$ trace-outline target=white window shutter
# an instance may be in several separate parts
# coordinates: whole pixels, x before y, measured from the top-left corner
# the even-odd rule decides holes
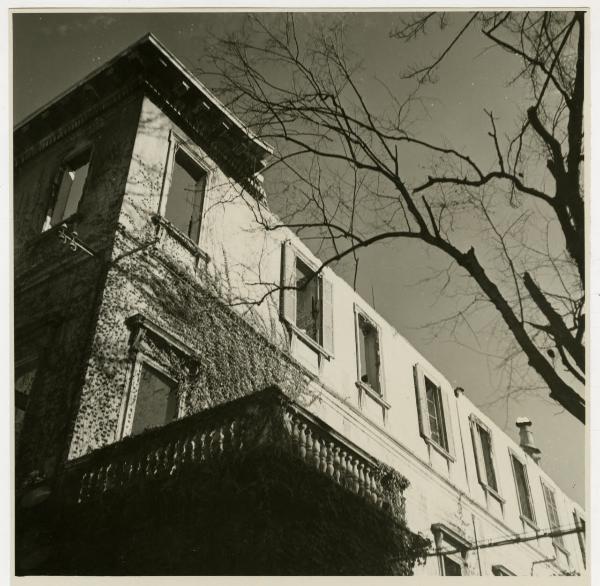
[[[328,352],[333,355],[334,346],[333,339],[333,290],[332,283],[322,276],[321,281],[322,307],[322,347]]]
[[[290,323],[295,325],[296,317],[296,290],[292,287],[296,287],[296,256],[292,247],[289,242],[283,242],[282,247],[281,290],[280,301],[280,311],[281,317]]]
[[[471,417],[470,420],[470,425],[473,445],[478,479],[481,484],[487,484],[487,479],[485,473],[485,464],[483,459],[483,455],[481,441],[477,426],[476,420]]]
[[[425,388],[424,377],[421,369],[417,363],[413,367],[413,371],[418,413],[419,424],[420,432],[423,437],[430,438],[431,436],[427,403]]]
[[[443,408],[444,414],[444,421],[445,427],[448,446],[448,453],[453,457],[455,457],[455,452],[453,432],[451,420],[452,420],[450,406],[450,402],[448,398],[448,394],[443,392],[443,391],[440,387],[440,393],[442,397]]]

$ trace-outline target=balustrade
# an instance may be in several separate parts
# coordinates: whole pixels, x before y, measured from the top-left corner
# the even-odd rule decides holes
[[[189,417],[164,427],[107,447],[79,462],[75,462],[69,472],[77,483],[77,502],[81,503],[95,498],[109,491],[126,489],[133,484],[175,475],[191,466],[228,457],[253,447],[264,434],[247,435],[257,420],[247,409],[239,408],[240,400],[236,409],[216,408],[225,414],[208,417],[204,414]],[[380,507],[397,503],[403,504],[403,495],[395,494],[382,484],[380,467],[375,460],[361,454],[349,444],[324,426],[315,417],[289,401],[278,401],[281,407],[266,424],[273,442],[280,442],[281,431],[293,455],[339,484]],[[252,406],[252,397],[246,397],[245,402]]]

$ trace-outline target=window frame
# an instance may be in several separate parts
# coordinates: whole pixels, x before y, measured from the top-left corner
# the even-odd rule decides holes
[[[92,171],[92,165],[94,152],[94,148],[93,144],[88,142],[83,145],[79,145],[66,153],[62,158],[54,177],[52,184],[50,199],[42,229],[43,233],[59,226],[71,223],[80,215],[80,208],[87,191],[88,181]],[[78,201],[76,211],[67,216],[63,216],[59,221],[53,224],[53,218],[58,200],[60,189],[64,176],[68,171],[69,164],[83,155],[86,155],[88,170],[81,190],[81,194]]]
[[[472,548],[470,541],[449,526],[444,523],[435,523],[431,525],[431,531],[434,537],[434,543],[438,560],[438,568],[441,576],[446,576],[444,561],[447,559],[461,567],[461,576],[469,576],[469,553]],[[460,550],[453,553],[444,553],[445,548]]]
[[[520,517],[523,523],[525,523],[534,529],[538,529],[536,518],[535,506],[532,493],[526,461],[510,448],[509,449],[509,454],[511,461],[511,466],[513,473],[514,484],[519,508]],[[525,484],[530,508],[532,514],[532,518],[530,518],[524,513],[518,486],[517,476],[515,468],[515,462],[518,462],[522,467],[524,471]]]
[[[381,339],[381,330],[375,321],[368,316],[355,302],[354,308],[355,343],[356,361],[356,385],[366,392],[370,396],[378,400],[385,400],[385,390],[383,372],[383,363]],[[376,362],[377,376],[377,384],[378,388],[374,388],[370,383],[361,380],[360,347],[360,322],[361,318],[365,323],[375,333],[377,364]]]
[[[333,305],[333,283],[321,271],[312,278],[318,278],[319,315],[319,341],[315,340],[297,326],[297,282],[296,277],[298,260],[314,273],[318,270],[317,264],[300,251],[289,239],[282,243],[280,301],[280,318],[288,328],[292,336],[296,338],[317,353],[319,359],[324,358],[331,360],[334,356],[334,328]],[[289,267],[293,259],[293,268]],[[326,309],[330,314],[326,316]]]
[[[425,395],[427,407],[427,413],[430,430],[430,439],[445,451],[448,452],[448,448],[449,444],[447,426],[446,422],[447,414],[444,408],[441,387],[433,381],[425,373],[424,377]],[[432,421],[434,421],[436,426],[435,434],[439,437],[439,440],[434,437],[434,431],[432,427]],[[430,390],[434,397],[430,400]],[[433,403],[433,413],[429,405]]]
[[[214,173],[214,167],[207,164],[206,157],[199,153],[196,145],[191,144],[189,140],[172,130],[169,133],[169,143],[161,192],[158,209],[158,215],[164,223],[168,225],[171,230],[175,231],[180,238],[184,238],[195,247],[199,247],[202,240],[203,228],[205,220],[206,200]],[[166,213],[172,181],[177,152],[181,150],[186,157],[205,174],[198,230],[198,237],[195,239],[190,236],[189,232],[184,232],[167,218]]]
[[[472,413],[469,417],[473,450],[476,465],[476,469],[479,483],[485,491],[495,497],[502,505],[505,502],[500,493],[499,477],[497,471],[496,459],[492,429],[481,420],[476,414]],[[487,467],[481,437],[480,430],[486,431],[490,439],[490,451],[489,458],[494,476],[496,487],[492,486],[489,482]],[[483,465],[483,470],[480,469]]]
[[[456,451],[453,432],[452,415],[450,412],[450,400],[447,393],[438,382],[438,377],[425,365],[417,363],[413,365],[413,373],[420,435],[429,447],[434,449],[450,462],[456,462]],[[447,448],[439,444],[431,435],[429,415],[429,410],[426,393],[426,378],[438,389],[438,395],[440,399],[442,411],[445,436],[447,443]]]
[[[300,336],[310,339],[312,343],[322,347],[323,335],[323,280],[321,274],[315,275],[315,269],[300,255],[296,253],[294,267],[296,275],[295,276],[296,288],[295,293],[296,297],[294,326]],[[313,275],[304,275],[307,280],[306,285],[311,281],[316,280],[316,297],[318,309],[318,316],[314,325],[316,326],[316,339],[312,337],[309,333],[298,325],[298,303],[299,293],[309,290],[303,286],[301,287],[296,286],[298,282],[297,275],[299,271],[299,263],[308,270],[301,273],[309,272]]]
[[[186,359],[198,363],[199,357],[195,350],[176,334],[167,330],[142,314],[138,313],[128,317],[124,322],[130,330],[130,347],[129,351],[130,359],[121,406],[116,436],[117,442],[131,434],[140,380],[143,364],[147,365],[174,382],[177,387],[178,399],[177,420],[185,415],[185,394],[180,387],[180,383],[175,374],[151,356],[146,349],[145,337],[149,335],[162,344]]]
[[[181,417],[183,413],[180,394],[179,383],[166,369],[146,355],[141,354],[138,363],[138,372],[134,374],[136,384],[132,404],[131,406],[130,423],[128,431],[128,435],[138,435],[148,430],[164,426]],[[172,421],[167,421],[160,425],[149,427],[134,434],[133,429],[135,424],[142,378],[145,369],[151,370],[158,374],[169,382],[169,393],[174,392],[176,397],[176,414]]]
[[[542,489],[543,496],[550,529],[552,530],[561,528],[561,524],[556,495],[556,490],[552,487],[542,478],[540,478],[540,482]],[[567,560],[567,568],[570,568],[571,564],[570,552],[568,550],[565,544],[563,536],[559,536],[551,537],[552,541],[553,547],[560,550]],[[549,495],[551,496],[553,502],[556,518],[553,525],[550,508]]]
[[[40,363],[40,358],[38,353],[29,353],[14,363],[14,373],[13,396],[14,407],[13,411],[14,421],[13,429],[15,444],[16,447],[19,443],[21,428],[17,434],[16,423],[17,410],[23,411],[23,421],[25,419],[32,392],[35,386],[39,371]],[[27,395],[18,392],[16,388],[16,383],[18,376],[18,371],[30,365],[33,365],[35,370],[29,391]]]
[[[135,355],[133,362],[130,366],[128,389],[119,437],[121,439],[132,436],[133,427],[142,373],[145,366],[157,372],[174,383],[173,386],[177,395],[177,413],[175,420],[181,418],[184,414],[184,402],[179,389],[179,381],[163,366],[142,351],[138,351]],[[157,429],[163,426],[157,426],[149,429]],[[168,425],[169,421],[163,425]]]

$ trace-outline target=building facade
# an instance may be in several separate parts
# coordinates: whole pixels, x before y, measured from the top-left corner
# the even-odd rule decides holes
[[[321,263],[288,228],[268,229],[274,222],[260,176],[271,150],[239,121],[150,34],[17,126],[14,137],[16,558],[19,573],[137,573],[519,575],[585,573],[584,512],[542,471],[528,420],[519,420],[521,442],[516,444],[418,352],[343,280]],[[173,544],[157,552],[156,540]]]

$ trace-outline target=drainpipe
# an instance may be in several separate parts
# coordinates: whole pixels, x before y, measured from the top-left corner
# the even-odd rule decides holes
[[[475,516],[476,515],[472,514],[472,522],[474,535],[475,549],[476,551],[478,564],[479,574],[481,576],[483,575],[482,570],[481,562],[480,553],[478,542],[476,526],[475,520]]]

